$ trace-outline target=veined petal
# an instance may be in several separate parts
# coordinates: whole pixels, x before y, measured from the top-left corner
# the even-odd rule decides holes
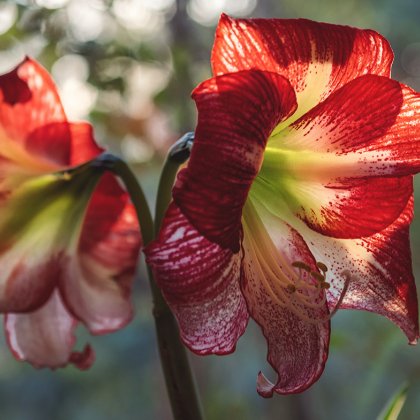
[[[298,105],[298,109],[293,116],[278,127],[278,131],[297,119],[334,91],[355,78],[364,74],[390,75],[393,53],[387,41],[379,34],[371,30],[362,30],[349,27],[316,22],[303,19],[235,19],[222,15],[216,31],[216,37],[212,53],[212,66],[215,75],[250,69],[255,69],[279,73],[289,80],[296,92]]]
[[[67,120],[58,95],[57,90],[47,71],[36,62],[27,58],[8,74],[0,76],[0,159],[13,162],[33,173],[41,173],[50,172],[69,164],[70,140],[70,132],[67,124]]]
[[[307,222],[310,227],[330,236],[345,238],[368,236],[385,228],[402,212],[411,194],[411,178],[399,176],[417,172],[420,168],[420,96],[397,82],[380,76],[366,75],[348,83],[289,127],[271,138],[268,143],[260,176],[270,181],[264,185],[265,189],[282,189],[284,199],[294,213]]]
[[[70,362],[80,369],[88,369],[94,361],[94,352],[88,344],[82,352],[74,352],[73,350],[76,340],[74,333],[77,323],[67,311],[57,291],[55,291],[44,305],[36,311],[24,314],[14,314],[10,313],[5,316],[5,326],[7,342],[15,358],[20,361],[27,361],[37,368],[47,367],[54,368],[64,367]]]
[[[415,343],[419,336],[418,311],[416,288],[412,272],[411,256],[409,238],[409,226],[411,222],[413,213],[413,199],[411,198],[403,212],[392,224],[382,231],[371,236],[357,239],[339,239],[329,238],[310,229],[302,222],[294,226],[302,234],[315,257],[327,265],[331,287],[328,291],[328,299],[331,306],[335,306],[344,284],[343,272],[349,272],[350,280],[346,294],[339,308],[360,309],[377,313],[388,318],[402,329],[411,343]]]
[[[191,225],[173,202],[167,212],[158,239],[146,248],[147,261],[152,266],[157,281],[166,299],[178,320],[182,339],[191,350],[198,354],[226,354],[234,351],[237,340],[244,332],[248,319],[246,305],[239,286],[241,253],[234,254],[228,249],[223,249],[205,238]]]
[[[68,251],[68,257],[60,279],[60,290],[67,306],[76,318],[84,322],[92,333],[97,334],[107,333],[124,327],[132,318],[132,307],[130,299],[130,294],[137,263],[141,240],[136,214],[128,195],[118,184],[113,175],[105,173],[94,193],[86,214],[77,247]]]
[[[243,247],[244,251],[242,289],[251,316],[260,325],[268,343],[268,361],[278,374],[277,382],[273,385],[260,372],[257,383],[257,390],[263,397],[271,397],[274,392],[285,394],[301,392],[318,379],[324,368],[327,359],[330,329],[329,315],[324,288],[320,287],[318,279],[312,277],[308,272],[292,266],[293,262],[303,263],[318,273],[314,260],[308,248],[298,232],[280,220],[272,216],[260,206],[257,214],[251,202],[247,200],[244,213],[244,234]]]
[[[193,226],[207,239],[235,252],[239,252],[242,209],[250,187],[261,165],[267,138],[275,126],[295,110],[295,95],[287,80],[276,74],[258,71],[244,71],[209,79],[197,87],[193,94],[198,110],[198,124],[195,134],[194,144],[187,168],[180,172],[173,190],[174,201]]]

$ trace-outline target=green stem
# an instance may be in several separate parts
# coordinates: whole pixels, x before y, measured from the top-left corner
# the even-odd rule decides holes
[[[148,271],[154,306],[153,313],[155,321],[160,357],[173,415],[175,420],[202,420],[203,416],[193,376],[185,347],[181,341],[177,323],[173,315],[154,280],[152,272],[148,265]],[[156,231],[154,231],[152,218],[144,194],[135,177],[125,162],[112,155],[105,154],[100,157],[98,163],[114,173],[121,178],[124,183],[136,209],[140,225],[144,245],[148,244],[158,232],[165,211],[170,201],[173,182],[179,165],[188,157],[188,151],[185,147],[190,144],[191,135],[186,135],[170,150],[162,172],[159,184],[156,209]],[[184,139],[184,144],[179,142]]]

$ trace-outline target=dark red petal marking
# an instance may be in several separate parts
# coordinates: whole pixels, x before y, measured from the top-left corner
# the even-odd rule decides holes
[[[350,27],[316,22],[303,19],[234,19],[223,14],[216,31],[216,37],[212,53],[212,63],[214,75],[219,75],[240,70],[255,69],[280,73],[287,78],[298,93],[306,89],[306,81],[314,69],[314,63],[331,63],[327,84],[317,95],[322,100],[335,90],[357,77],[364,74],[390,75],[393,54],[388,42],[379,34],[371,30],[362,30]]]
[[[167,211],[159,237],[146,248],[147,261],[152,267],[159,286],[162,290],[166,299],[178,320],[183,341],[193,351],[198,354],[226,354],[234,351],[237,340],[244,332],[248,319],[247,309],[239,285],[241,256],[219,246],[207,240],[191,225],[173,202]]]
[[[294,93],[287,80],[276,74],[257,71],[245,71],[213,78],[202,83],[193,93],[198,109],[198,124],[195,134],[194,144],[187,168],[179,173],[173,192],[174,200],[182,212],[196,229],[209,240],[238,253],[242,209],[252,183],[260,168],[267,139],[274,127],[293,112],[296,105]]]
[[[94,353],[90,346],[86,346],[82,352],[72,352],[76,341],[74,333],[77,323],[68,313],[59,296],[58,292],[54,292],[46,304],[35,312],[24,314],[7,314],[5,318],[5,327],[7,342],[16,360],[27,361],[37,368],[48,367],[53,369],[66,366],[69,362],[81,369],[88,369],[94,360]]]

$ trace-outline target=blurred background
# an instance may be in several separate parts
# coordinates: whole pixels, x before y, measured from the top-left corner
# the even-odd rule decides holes
[[[341,2],[329,0],[20,0],[16,1],[0,1],[0,73],[12,69],[26,54],[36,58],[50,70],[58,86],[69,120],[89,119],[94,125],[97,140],[114,152],[124,157],[136,172],[153,205],[159,171],[168,146],[185,132],[194,130],[196,115],[190,93],[196,84],[211,75],[209,59],[216,23],[221,12],[239,16],[292,18],[301,17],[377,30],[390,41],[395,53],[393,77],[420,90],[420,2],[416,0],[348,0]],[[266,346],[259,330],[252,322],[233,355],[221,357],[191,357],[208,420],[240,419],[245,420],[263,420],[374,419],[394,391],[405,381],[410,383],[408,399],[399,419],[417,419],[420,408],[420,347],[409,347],[404,335],[391,322],[372,314],[342,310],[332,320],[333,333],[329,360],[323,376],[309,391],[297,396],[276,396],[269,400],[262,399],[255,391],[256,374],[261,369],[274,379],[266,360]],[[15,361],[2,341],[0,347],[0,419],[17,420],[100,420],[171,419],[156,347],[149,292],[144,274],[140,273],[135,292],[136,319],[126,329],[110,336],[90,337],[80,330],[80,346],[88,339],[97,351],[97,362],[88,372],[80,372],[72,367],[54,372],[38,370]],[[420,218],[418,213],[411,231],[415,272],[420,279]]]

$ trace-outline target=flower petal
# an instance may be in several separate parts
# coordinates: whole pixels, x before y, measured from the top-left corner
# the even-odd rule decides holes
[[[248,319],[247,309],[239,287],[240,267],[241,256],[208,241],[191,225],[173,202],[167,211],[159,237],[146,248],[147,261],[152,267],[157,281],[166,299],[178,320],[183,341],[196,354],[226,354],[234,351],[237,340],[244,332]]]
[[[335,306],[344,285],[343,273],[347,271],[350,275],[350,282],[340,308],[358,309],[370,311],[385,316],[401,328],[411,343],[415,343],[419,335],[417,295],[412,269],[409,235],[409,228],[413,214],[413,199],[411,198],[403,212],[392,224],[382,231],[369,237],[350,240],[328,238],[311,230],[302,223],[295,226],[305,239],[315,257],[326,264],[328,268],[328,276],[331,287],[328,291],[328,299],[331,306]]]
[[[216,37],[212,53],[212,66],[215,75],[250,69],[276,72],[284,76],[289,80],[296,92],[298,105],[298,109],[291,119],[287,121],[286,125],[298,118],[328,96],[332,92],[358,76],[368,73],[389,76],[393,57],[391,48],[386,40],[379,34],[371,30],[362,30],[349,27],[316,22],[303,19],[233,19],[223,14],[216,31]]]
[[[107,333],[124,327],[132,318],[132,306],[130,301],[131,287],[134,277],[141,241],[137,219],[133,205],[129,200],[128,194],[119,186],[113,175],[105,174],[94,193],[88,208],[80,236],[79,244],[69,256],[60,279],[60,290],[67,306],[75,317],[84,322],[92,333],[97,334]]]
[[[317,380],[323,371],[327,359],[330,329],[329,314],[324,289],[315,287],[315,280],[298,276],[297,268],[292,266],[293,261],[303,263],[316,270],[315,262],[304,241],[298,233],[280,220],[272,216],[260,206],[257,214],[248,201],[244,217],[244,239],[243,244],[244,254],[242,288],[251,317],[260,325],[268,343],[268,354],[267,359],[278,375],[277,383],[271,384],[260,372],[257,383],[257,390],[263,397],[271,397],[274,392],[285,394],[301,392]]]
[[[2,268],[0,275],[0,312],[10,312],[31,311],[44,303],[49,296],[61,272],[64,251],[71,247],[93,189],[100,175],[97,171],[86,171],[64,177],[59,174],[45,175],[31,178],[10,193],[0,207],[0,264]]]
[[[289,115],[295,109],[295,97],[289,83],[281,76],[271,73],[256,71],[245,71],[214,78],[204,82],[192,93],[198,108],[198,124],[195,134],[194,144],[187,168],[180,172],[173,190],[174,201],[193,226],[207,239],[233,251],[238,253],[242,209],[252,182],[260,167],[267,138],[276,124]]]
[[[66,117],[59,98],[56,88],[47,71],[36,62],[27,57],[17,68],[7,74],[0,76],[0,136],[1,156],[8,159],[19,163],[29,169],[39,172],[46,172],[69,164],[70,140],[70,134]]]
[[[82,352],[72,352],[76,341],[74,333],[77,323],[67,311],[57,291],[55,291],[46,304],[36,311],[25,314],[6,314],[5,319],[5,326],[7,342],[15,358],[21,361],[26,360],[37,368],[48,367],[53,368],[64,367],[70,362],[80,369],[88,369],[94,361],[94,352],[88,344]]]
[[[265,157],[260,176],[274,181],[272,186],[264,185],[266,189],[283,189],[284,199],[292,211],[308,223],[310,227],[329,236],[344,238],[353,238],[372,235],[388,226],[403,210],[411,194],[411,178],[391,178],[420,171],[420,95],[392,80],[380,76],[366,75],[348,83],[289,127],[271,138],[266,149]]]
[[[77,166],[95,158],[105,150],[100,148],[95,141],[93,135],[93,128],[89,123],[83,122],[79,122],[77,123],[70,123],[69,127],[71,134],[71,140],[70,157],[69,161],[70,166]]]

